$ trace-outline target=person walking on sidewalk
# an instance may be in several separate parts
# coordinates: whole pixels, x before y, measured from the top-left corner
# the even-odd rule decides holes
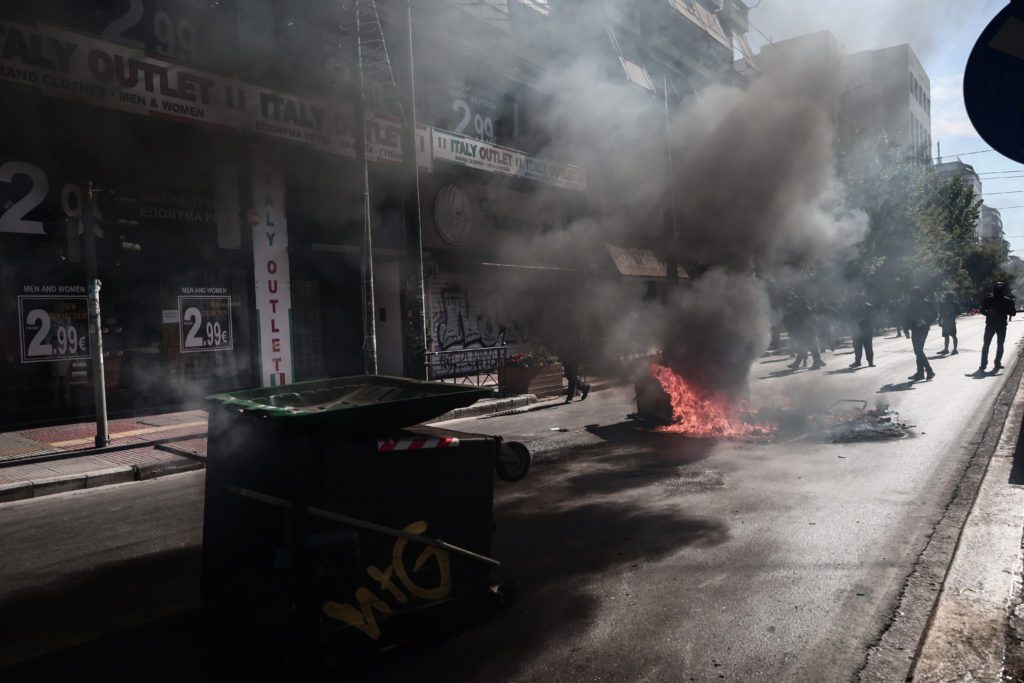
[[[905,313],[905,325],[910,331],[917,364],[917,372],[908,378],[914,381],[925,379],[931,380],[935,375],[924,352],[924,345],[928,335],[930,325],[935,322],[937,315],[935,308],[927,299],[922,289],[915,285],[911,290]]]
[[[998,282],[993,285],[992,293],[986,297],[979,312],[986,317],[983,348],[978,372],[982,373],[986,371],[989,349],[993,336],[997,337],[997,348],[992,371],[997,371],[1003,367],[1001,363],[1008,321],[1016,312],[1016,304],[1014,299],[1007,295],[1005,283]]]
[[[862,354],[867,360],[869,367],[874,367],[873,359],[874,307],[862,293],[855,298],[852,310],[853,334],[853,342],[855,359],[849,368],[858,368],[862,366]]]
[[[590,385],[582,380],[579,376],[579,369],[580,363],[575,350],[571,350],[566,353],[561,354],[560,357],[562,362],[564,375],[568,381],[565,403],[571,403],[575,396],[578,389],[580,393],[580,400],[582,401],[586,399],[591,389]]]
[[[944,340],[944,349],[938,353],[942,355],[948,354],[953,355],[958,355],[958,344],[956,322],[959,307],[956,302],[955,296],[953,292],[947,292],[942,302],[939,306],[939,322]],[[953,349],[951,353],[949,350],[950,338],[953,342]]]

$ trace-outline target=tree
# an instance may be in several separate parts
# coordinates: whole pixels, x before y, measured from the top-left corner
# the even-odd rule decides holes
[[[981,203],[972,190],[957,179],[947,181],[935,174],[933,168],[919,159],[905,157],[896,146],[884,137],[860,146],[840,159],[840,172],[846,184],[850,203],[866,212],[869,218],[869,232],[860,247],[858,256],[847,265],[847,279],[863,287],[876,302],[891,302],[915,284],[932,293],[952,289],[961,299],[973,299],[979,287],[995,272],[1004,258],[998,255],[999,250],[976,242]]]

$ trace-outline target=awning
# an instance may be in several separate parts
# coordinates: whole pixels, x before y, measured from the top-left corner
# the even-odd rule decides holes
[[[623,68],[627,80],[651,92],[656,92],[656,88],[652,79],[644,66],[639,62],[627,58],[619,41],[612,27],[610,25],[607,29],[607,34],[610,42]]]
[[[753,69],[760,70],[760,67],[749,43],[745,35],[734,31],[733,37],[736,47],[743,56],[744,62]]]
[[[697,26],[709,36],[731,50],[733,49],[732,41],[726,33],[717,15],[693,0],[668,0],[670,6]]]
[[[667,278],[667,263],[660,259],[651,250],[636,248],[627,248],[606,244],[605,246],[617,269],[622,276],[643,279],[660,279]],[[678,278],[687,278],[688,275],[682,265],[677,265]]]

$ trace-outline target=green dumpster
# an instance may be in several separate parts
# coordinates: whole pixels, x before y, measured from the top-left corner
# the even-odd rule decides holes
[[[329,668],[405,642],[465,626],[485,617],[490,609],[493,477],[502,439],[413,425],[491,394],[490,390],[386,377],[351,377],[215,395],[206,400],[210,417],[205,499],[202,582],[203,600],[217,619],[225,620],[264,652],[278,653],[311,668]]]

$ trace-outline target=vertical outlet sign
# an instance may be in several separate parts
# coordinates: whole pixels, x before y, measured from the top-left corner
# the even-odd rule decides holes
[[[277,386],[294,381],[292,370],[292,352],[290,274],[283,171],[279,160],[269,156],[264,149],[255,149],[253,156],[253,247],[256,309],[258,313],[261,368],[261,381],[263,386]]]

